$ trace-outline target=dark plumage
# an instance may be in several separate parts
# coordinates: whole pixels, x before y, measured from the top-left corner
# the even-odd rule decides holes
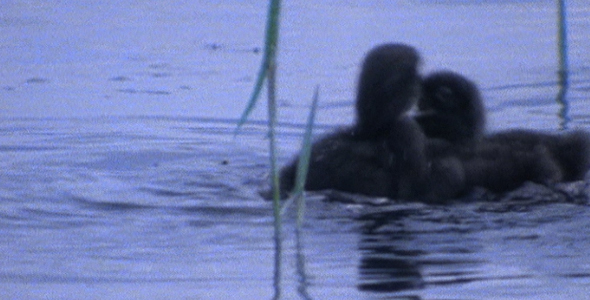
[[[553,134],[519,129],[515,129],[492,134],[486,137],[484,141],[488,144],[502,144],[517,152],[530,152],[539,151],[538,148],[545,148],[549,157],[558,166],[561,176],[561,181],[571,181],[582,180],[587,172],[590,168],[590,136],[587,132],[580,130],[576,130],[559,134]]]
[[[461,157],[464,166],[467,186],[482,186],[496,192],[506,192],[521,186],[526,181],[544,184],[551,184],[559,182],[581,180],[590,168],[590,136],[585,132],[580,130],[558,134],[553,134],[521,129],[514,129],[491,134],[486,136],[472,149],[462,152]]]
[[[449,71],[440,71],[429,75],[424,79],[422,87],[422,95],[418,104],[420,114],[416,116],[416,120],[419,124],[427,137],[432,138],[443,139],[454,144],[468,144],[477,141],[483,136],[486,122],[485,109],[477,86],[471,81],[459,74]]]
[[[415,49],[409,46],[400,44],[385,44],[377,47],[370,51],[365,58],[359,78],[356,101],[356,122],[353,126],[339,130],[322,138],[312,145],[309,171],[305,186],[306,190],[334,189],[346,192],[375,196],[412,199],[419,198],[430,200],[455,194],[453,185],[445,185],[436,190],[429,190],[431,178],[437,176],[437,182],[442,182],[446,179],[439,178],[451,173],[453,177],[447,181],[457,181],[456,186],[462,186],[462,171],[458,162],[453,160],[432,164],[425,156],[426,139],[417,123],[406,114],[416,102],[420,92],[420,77],[417,71],[420,59]],[[297,159],[281,170],[281,188],[284,193],[293,189]]]
[[[368,139],[386,136],[400,120],[406,118],[406,114],[416,103],[420,94],[420,77],[418,73],[418,66],[420,62],[420,57],[416,50],[409,46],[401,44],[386,44],[375,47],[368,53],[363,63],[358,83],[356,101],[356,123],[353,128],[361,136]]]
[[[463,149],[459,156],[463,164],[465,175],[465,183],[467,187],[482,186],[494,192],[506,192],[519,187],[523,184],[528,181],[545,184],[549,184],[557,182],[563,179],[562,171],[559,165],[553,158],[549,149],[544,144],[539,144],[528,149],[516,147],[511,143],[507,141],[496,141],[485,138],[474,147]]]
[[[378,140],[369,140],[361,138],[354,132],[353,128],[344,128],[323,137],[312,145],[309,168],[305,185],[305,190],[321,190],[332,189],[346,192],[363,194],[369,196],[387,197],[393,193],[392,187],[395,178],[389,168],[391,156],[384,139]],[[298,158],[281,170],[281,190],[284,197],[294,186]]]
[[[432,157],[443,156],[454,156],[460,159],[464,170],[466,187],[481,186],[495,192],[506,192],[514,189],[529,181],[546,184],[581,179],[590,167],[590,139],[586,133],[579,131],[561,135],[555,135],[523,130],[511,130],[484,136],[485,114],[482,101],[476,85],[461,75],[450,72],[439,72],[428,76],[424,81],[423,94],[418,105],[420,110],[416,119],[429,138],[427,154]]]

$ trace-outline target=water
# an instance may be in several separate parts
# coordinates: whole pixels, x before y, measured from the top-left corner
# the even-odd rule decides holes
[[[148,1],[137,4],[131,1],[103,2],[12,1],[0,4],[0,63],[0,253],[0,299],[271,299],[275,291],[272,209],[257,193],[267,184],[268,161],[264,103],[254,112],[253,119],[234,139],[235,125],[251,89],[260,58],[266,5],[241,1],[222,1],[205,3]],[[374,199],[360,204],[313,195],[308,202],[304,228],[299,236],[294,235],[294,213],[286,214],[280,284],[282,299],[585,299],[590,289],[590,209],[586,200],[550,201],[540,198],[499,203],[481,200],[444,206],[430,206],[418,203],[376,204]],[[373,45],[387,41],[401,41],[415,45],[423,54],[425,72],[445,67],[462,73],[480,83],[489,113],[490,131],[518,127],[557,131],[563,122],[555,99],[557,93],[556,6],[554,1],[373,1],[365,3],[342,1],[284,3],[279,73],[280,124],[279,128],[280,162],[284,163],[297,152],[314,86],[321,85],[317,134],[352,121],[354,82],[362,56]],[[590,129],[590,73],[589,40],[590,12],[582,0],[568,2],[571,78],[567,127]]]

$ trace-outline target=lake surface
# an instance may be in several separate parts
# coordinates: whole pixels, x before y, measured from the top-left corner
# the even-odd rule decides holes
[[[271,299],[280,290],[280,299],[585,299],[590,291],[590,230],[589,181],[574,184],[581,197],[553,196],[519,199],[517,192],[499,202],[476,198],[443,207],[397,201],[384,204],[377,199],[352,201],[310,193],[302,231],[295,235],[295,212],[288,211],[284,220],[280,276],[276,276],[272,207],[258,193],[267,187],[268,161],[264,100],[237,137],[233,135],[236,124],[250,94],[260,60],[267,4],[250,1],[81,1],[74,4],[58,1],[10,1],[0,4],[0,208],[0,299]],[[486,100],[490,132],[515,127],[555,131],[566,128],[590,129],[590,12],[584,0],[567,1],[570,79],[565,106],[557,102],[556,4],[552,1],[460,1],[369,1],[361,5],[352,0],[285,2],[282,12],[279,64],[279,157],[282,165],[297,153],[314,87],[320,85],[320,103],[315,131],[318,135],[353,121],[353,100],[357,71],[364,54],[376,44],[394,41],[412,44],[422,52],[424,73],[447,68],[464,74],[478,83]]]

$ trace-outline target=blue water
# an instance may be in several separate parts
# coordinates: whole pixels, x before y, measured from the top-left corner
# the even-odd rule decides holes
[[[81,1],[76,4],[56,1],[10,1],[0,6],[0,156],[0,299],[271,299],[277,291],[271,205],[258,195],[268,182],[268,155],[263,101],[241,133],[234,138],[235,125],[251,90],[261,54],[266,5],[242,1],[186,2]],[[498,202],[475,198],[467,203],[439,206],[398,202],[383,204],[377,199],[341,199],[313,193],[308,200],[304,226],[299,237],[294,234],[295,214],[290,210],[285,217],[279,287],[282,299],[585,299],[590,289],[590,212],[586,182],[575,184],[578,198],[539,195],[523,200],[516,195]],[[423,53],[423,72],[444,68],[460,72],[477,81],[485,97],[491,131],[515,127],[556,131],[562,127],[590,129],[590,37],[590,13],[583,0],[568,1],[570,78],[566,109],[557,102],[556,12],[555,1],[373,1],[361,4],[351,1],[283,3],[279,66],[279,161],[284,164],[299,150],[302,131],[314,87],[320,85],[317,135],[352,121],[354,86],[359,64],[365,52],[378,42],[401,41],[414,45]]]

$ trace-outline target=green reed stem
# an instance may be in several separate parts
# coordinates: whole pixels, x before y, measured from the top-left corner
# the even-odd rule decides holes
[[[236,131],[237,132],[246,121],[251,112],[255,106],[259,97],[265,79],[267,79],[269,67],[273,63],[276,67],[276,53],[278,42],[278,38],[280,7],[280,0],[270,0],[269,9],[267,19],[265,38],[265,45],[262,62],[259,69],[255,85],[247,105],[241,116]]]
[[[273,211],[275,219],[275,225],[280,231],[280,185],[278,168],[277,163],[276,136],[276,92],[275,88],[276,82],[276,65],[271,61],[267,74],[268,74],[268,101],[269,135],[270,166],[272,187],[273,203]]]
[[[302,143],[301,151],[298,162],[296,179],[293,193],[297,201],[297,228],[301,228],[302,225],[305,208],[304,189],[309,166],[309,162],[311,153],[312,138],[312,134],[315,117],[319,95],[319,86],[316,86],[313,97],[312,104],[306,125],[306,129],[304,135]]]
[[[274,299],[279,299],[281,294],[281,266],[282,248],[280,202],[280,186],[277,162],[276,139],[275,130],[277,121],[276,104],[276,56],[278,41],[280,6],[280,0],[270,0],[266,26],[264,54],[255,85],[247,105],[238,123],[235,134],[237,134],[242,125],[246,122],[248,117],[255,106],[259,97],[265,78],[267,81],[268,95],[269,141],[271,182],[273,205],[274,227],[275,256],[274,287],[275,290]]]
[[[268,87],[268,104],[269,134],[270,168],[271,172],[273,203],[274,229],[275,253],[275,259],[274,284],[275,290],[274,299],[280,299],[281,289],[282,234],[280,208],[280,186],[277,162],[277,157],[275,131],[277,118],[276,109],[276,54],[278,42],[279,16],[280,10],[280,0],[271,0],[266,30],[265,57],[261,67],[266,69]]]
[[[268,97],[269,136],[271,178],[272,186],[273,204],[275,207],[275,217],[280,217],[279,201],[280,199],[279,180],[276,159],[276,143],[275,138],[276,116],[276,82],[275,78],[276,70],[276,56],[278,40],[280,5],[280,0],[271,0],[268,13],[267,20],[265,38],[264,56],[257,76],[256,83],[247,105],[239,121],[236,130],[236,134],[247,119],[257,102],[265,79],[267,79]]]
[[[280,185],[277,162],[276,137],[275,131],[277,120],[276,95],[276,54],[278,46],[280,6],[280,0],[270,0],[266,29],[264,54],[253,91],[238,123],[235,134],[237,134],[242,125],[246,122],[248,117],[255,106],[260,95],[264,81],[267,80],[268,95],[268,103],[270,163],[273,205],[275,254],[274,287],[274,294],[273,299],[281,299],[281,277],[282,245],[281,226]],[[303,191],[307,173],[311,148],[311,138],[314,119],[318,100],[319,88],[316,87],[312,106],[305,131],[301,155],[298,166],[295,192],[298,196],[298,210],[297,229],[300,229],[303,218],[304,206]]]
[[[558,42],[559,60],[559,64],[560,82],[567,85],[568,81],[568,55],[567,46],[568,48],[567,39],[567,22],[566,13],[565,0],[558,0]]]
[[[557,0],[558,8],[558,31],[557,35],[558,45],[558,58],[559,62],[558,77],[558,84],[559,88],[556,101],[560,104],[561,108],[558,114],[561,121],[561,125],[562,129],[566,129],[569,121],[568,110],[569,112],[569,105],[566,98],[567,91],[569,87],[569,81],[568,76],[569,72],[567,34],[567,24],[565,0]]]
[[[313,299],[309,294],[308,290],[310,286],[309,281],[309,277],[307,274],[305,265],[306,261],[304,253],[304,250],[302,238],[302,233],[299,227],[295,232],[296,244],[295,242],[296,252],[296,271],[298,284],[297,289],[300,298],[305,300],[309,300]]]

